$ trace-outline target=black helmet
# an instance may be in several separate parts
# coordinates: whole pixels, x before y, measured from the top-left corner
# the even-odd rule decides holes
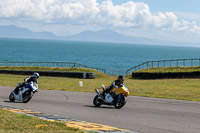
[[[119,77],[118,75],[118,79],[120,82],[124,82],[125,78],[121,75]]]

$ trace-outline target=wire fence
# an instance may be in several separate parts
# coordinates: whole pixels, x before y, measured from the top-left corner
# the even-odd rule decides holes
[[[76,68],[74,67],[82,68],[86,68],[93,69],[99,71],[103,73],[106,73],[106,70],[104,69],[91,67],[77,63],[67,62],[0,62],[0,66],[4,66],[15,67],[20,66],[25,67],[29,66],[36,67],[53,67],[68,68]]]
[[[159,68],[163,67],[161,68],[172,67],[185,67],[200,66],[200,58],[196,59],[182,59],[168,60],[152,61],[148,61],[138,65],[131,68],[127,69],[126,74],[127,75],[131,74],[132,72],[145,69],[154,68]]]
[[[112,76],[119,75],[125,75],[126,73],[126,71],[124,70],[109,70],[98,68],[92,67],[77,63],[69,62],[0,62],[0,66],[17,67],[17,66],[26,67],[48,67],[53,68],[51,67],[67,68],[84,68],[93,69],[98,71]]]
[[[43,67],[52,67],[69,68],[84,68],[93,69],[106,74],[111,75],[128,75],[135,71],[152,68],[157,68],[164,67],[162,68],[169,67],[183,67],[196,66],[200,66],[200,58],[196,59],[184,59],[166,60],[152,61],[148,61],[133,67],[126,70],[109,70],[98,68],[88,66],[77,63],[69,62],[0,62],[0,66],[8,66],[12,67],[19,66],[24,66]]]
[[[124,70],[106,70],[106,74],[113,76],[126,75],[126,71]]]

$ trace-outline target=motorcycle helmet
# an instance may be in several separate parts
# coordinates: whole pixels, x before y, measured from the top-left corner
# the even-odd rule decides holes
[[[39,74],[36,72],[33,74],[33,78],[38,79],[39,78]]]
[[[119,81],[123,83],[125,79],[121,74],[118,78]]]

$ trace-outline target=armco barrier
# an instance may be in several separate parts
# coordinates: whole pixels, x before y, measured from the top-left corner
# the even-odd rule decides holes
[[[200,78],[200,72],[198,71],[194,72],[183,72],[169,73],[171,72],[167,73],[150,73],[146,72],[134,73],[133,71],[132,75],[132,78],[135,79],[174,79],[189,78]]]
[[[53,71],[36,71],[40,74],[40,76],[49,76],[64,77],[78,78],[89,79],[94,79],[95,77],[95,73],[93,72],[67,72]],[[27,75],[31,75],[35,72],[37,72],[35,71],[29,71],[21,70],[23,71],[19,70],[21,71],[17,70],[0,70],[0,73],[12,74]]]
[[[152,61],[148,61],[133,67],[128,69],[127,71],[126,69],[126,75],[128,75],[133,72],[135,72],[139,70],[142,70],[152,68],[165,68],[169,67],[167,68],[172,67],[187,67],[200,66],[200,58],[196,59],[182,59],[166,60]]]

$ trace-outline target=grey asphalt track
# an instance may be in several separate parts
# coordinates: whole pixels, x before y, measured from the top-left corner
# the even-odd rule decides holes
[[[37,92],[29,103],[22,103],[17,101],[13,103],[9,101],[8,97],[10,93],[14,88],[8,87],[0,87],[0,105],[15,107],[23,109],[28,109],[34,111],[43,112],[41,113],[56,115],[67,118],[72,118],[85,121],[107,125],[130,130],[135,132],[146,133],[200,133],[200,102],[185,101],[179,100],[166,99],[129,96],[127,100],[127,104],[121,109],[116,109],[112,106],[102,106],[99,108],[94,107],[92,102],[95,95],[95,93],[91,93],[71,92],[64,91],[44,90],[40,89],[38,93]]]

